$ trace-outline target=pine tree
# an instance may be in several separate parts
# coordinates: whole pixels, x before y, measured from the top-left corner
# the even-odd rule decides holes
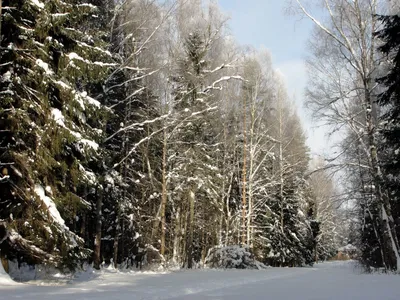
[[[379,18],[384,25],[383,29],[377,33],[377,37],[383,41],[383,45],[378,48],[388,60],[388,70],[386,75],[377,80],[383,86],[384,90],[378,97],[378,102],[384,112],[381,119],[385,126],[381,129],[382,138],[381,149],[383,153],[382,169],[385,176],[385,185],[390,196],[390,200],[394,224],[400,224],[400,197],[399,190],[400,182],[399,182],[400,168],[400,95],[400,15],[393,15],[389,16],[380,16]],[[398,234],[392,237],[397,243],[400,239],[400,230],[397,229],[392,232],[393,235]],[[397,271],[399,267],[400,253],[393,253],[397,259]],[[392,220],[386,220],[388,223]]]
[[[108,194],[109,198],[104,202],[104,209],[109,215],[102,227],[107,235],[103,238],[102,255],[108,264],[112,259],[115,266],[136,254],[140,246],[152,243],[155,238],[149,224],[154,221],[154,204],[158,197],[160,189],[160,175],[158,167],[160,160],[161,145],[160,138],[156,134],[159,130],[160,122],[155,121],[160,115],[156,96],[151,85],[151,74],[155,73],[154,66],[157,62],[149,62],[149,57],[159,55],[154,51],[147,51],[147,43],[154,43],[153,39],[148,40],[156,33],[153,29],[159,21],[159,8],[156,4],[151,4],[147,1],[121,1],[116,7],[113,22],[113,26],[111,45],[114,58],[118,64],[105,82],[107,99],[107,105],[112,111],[112,115],[108,121],[104,146],[107,150],[107,165],[110,171],[109,176],[110,185]]]
[[[308,206],[308,186],[305,179],[305,175],[309,158],[304,136],[297,115],[288,108],[287,98],[282,83],[277,79],[275,88],[277,101],[274,105],[274,113],[270,118],[274,118],[272,134],[274,145],[274,158],[269,176],[272,178],[267,200],[263,206],[263,214],[259,217],[260,227],[264,229],[259,237],[264,241],[263,254],[265,261],[269,264],[275,266],[300,266],[312,262],[312,234],[307,216]]]
[[[38,247],[56,264],[72,267],[80,260],[87,258],[90,252],[84,246],[91,246],[76,234],[88,238],[90,230],[83,216],[89,218],[91,205],[99,181],[97,174],[101,173],[101,154],[98,143],[102,138],[105,112],[101,104],[101,83],[111,64],[111,55],[106,49],[106,44],[96,25],[99,8],[92,4],[82,1],[63,2],[59,1],[11,1],[4,1],[3,5],[11,8],[4,14],[2,27],[1,86],[1,121],[6,133],[1,145],[5,150],[1,160],[9,172],[9,181],[1,185],[1,201],[7,205],[2,205],[1,218],[9,219],[8,230],[28,243]],[[16,254],[23,256],[26,261],[40,261],[32,251],[27,252],[17,247]]]
[[[224,31],[226,20],[214,2],[206,5],[200,0],[177,1],[168,10],[157,1],[141,0],[114,1],[108,0],[4,0],[1,30],[0,85],[0,239],[5,231],[8,236],[1,244],[1,255],[29,263],[50,263],[62,267],[74,268],[83,261],[94,262],[95,269],[109,263],[120,268],[129,264],[142,248],[159,249],[162,256],[186,267],[192,267],[204,260],[209,249],[217,245],[235,245],[248,243],[251,251],[260,259],[275,265],[301,265],[311,262],[316,240],[320,235],[316,227],[327,228],[312,212],[312,191],[305,179],[308,160],[304,137],[299,121],[286,102],[285,89],[273,70],[269,55],[262,52],[242,53]],[[318,254],[323,257],[326,243],[321,237]],[[157,263],[164,260],[158,255]]]

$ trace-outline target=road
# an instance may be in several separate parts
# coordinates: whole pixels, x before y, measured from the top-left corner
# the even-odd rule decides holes
[[[183,299],[198,300],[203,299],[228,300],[287,299],[388,299],[400,299],[400,275],[371,275],[363,274],[350,263],[323,263],[311,268],[270,268],[266,270],[200,270],[171,272],[162,274],[149,272],[134,272],[126,273],[106,270],[99,273],[92,273],[90,280],[85,276],[71,283],[61,286],[48,286],[46,282],[40,282],[41,285],[23,284],[4,286],[0,286],[0,299],[29,299],[36,300],[75,299],[100,300],[104,299],[155,300],[174,300]]]

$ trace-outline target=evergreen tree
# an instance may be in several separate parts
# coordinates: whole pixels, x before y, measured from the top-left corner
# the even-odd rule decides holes
[[[192,267],[204,260],[209,249],[217,245],[247,245],[256,257],[273,265],[303,265],[311,262],[317,239],[320,258],[326,256],[330,235],[326,234],[330,227],[313,210],[313,192],[305,178],[309,158],[299,120],[289,106],[283,85],[274,71],[269,53],[240,51],[225,31],[225,19],[214,2],[207,4],[199,0],[177,1],[168,9],[158,1],[142,0],[3,0],[1,32],[0,85],[0,255],[28,263],[51,263],[61,267],[73,268],[83,261],[94,262],[95,269],[112,262],[115,267],[129,266],[134,257],[143,258],[142,249],[150,249],[160,263],[163,259],[156,251],[182,266]],[[148,262],[155,258],[148,254]]]
[[[386,75],[378,79],[384,90],[378,97],[378,102],[382,109],[383,113],[381,117],[384,126],[381,131],[382,137],[381,149],[383,154],[382,165],[383,172],[385,176],[385,186],[388,191],[392,208],[392,212],[395,226],[398,228],[400,221],[400,183],[399,179],[400,171],[400,94],[400,15],[389,15],[378,17],[385,27],[377,33],[377,37],[381,39],[384,43],[379,48],[382,53],[389,63]],[[397,240],[400,240],[400,230],[397,229]],[[394,253],[398,261],[400,258],[400,253]]]
[[[102,139],[104,112],[101,103],[101,83],[112,63],[101,32],[97,28],[97,14],[101,14],[100,8],[83,1],[11,1],[4,1],[3,5],[12,8],[3,15],[1,50],[1,126],[6,130],[0,145],[4,150],[1,160],[10,175],[8,181],[1,185],[1,218],[9,219],[8,230],[50,255],[53,263],[73,267],[78,260],[86,258],[89,254],[88,250],[84,250],[84,240],[75,233],[85,238],[90,229],[85,226],[84,215],[88,217],[99,181],[97,174],[101,173],[101,153],[98,142]],[[16,256],[22,255],[26,261],[38,261],[33,252],[17,247]]]
[[[195,237],[195,209],[198,214],[202,201],[212,202],[210,191],[215,183],[215,162],[212,158],[212,145],[215,141],[215,134],[208,116],[209,112],[216,109],[210,109],[213,105],[213,99],[202,91],[205,89],[204,72],[206,64],[207,47],[201,32],[192,32],[185,40],[184,45],[185,57],[179,62],[177,75],[173,79],[176,84],[175,92],[175,108],[179,124],[176,133],[180,136],[176,143],[176,148],[172,149],[175,153],[173,160],[173,171],[177,177],[173,183],[181,201],[187,215],[184,221],[187,227],[184,239],[184,249],[185,265],[192,269],[194,259],[199,262],[200,258],[199,249],[195,249],[195,245],[199,245],[201,234]],[[201,229],[197,228],[198,233],[201,233]]]

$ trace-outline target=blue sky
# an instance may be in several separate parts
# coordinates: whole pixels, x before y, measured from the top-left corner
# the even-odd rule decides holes
[[[234,35],[241,44],[253,45],[257,48],[261,46],[267,47],[272,52],[274,63],[279,64],[292,60],[304,59],[306,42],[312,27],[311,23],[306,20],[301,20],[297,17],[284,15],[285,0],[219,0],[219,4],[230,17],[231,15],[230,26]]]
[[[280,71],[284,76],[286,82],[288,93],[295,103],[298,109],[298,113],[301,118],[308,137],[308,144],[313,154],[322,154],[325,145],[324,130],[315,126],[311,121],[310,114],[303,108],[304,98],[304,89],[307,82],[307,77],[304,65],[304,59],[307,54],[307,41],[310,36],[313,26],[310,20],[304,19],[301,20],[299,16],[291,16],[285,15],[284,11],[287,0],[218,0],[220,6],[225,13],[231,17],[229,24],[232,34],[241,45],[250,45],[256,48],[266,47],[271,53],[273,61],[274,67]]]

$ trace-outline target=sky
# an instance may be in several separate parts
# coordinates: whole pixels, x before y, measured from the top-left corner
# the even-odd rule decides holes
[[[229,25],[232,34],[241,45],[250,45],[256,48],[267,48],[271,54],[274,67],[282,73],[286,82],[288,94],[295,103],[300,117],[307,135],[307,142],[311,150],[311,154],[322,154],[330,150],[326,148],[327,142],[325,136],[325,129],[314,125],[311,119],[311,114],[304,107],[304,90],[307,83],[307,77],[304,60],[307,55],[307,41],[310,37],[313,26],[312,22],[299,16],[289,16],[285,14],[286,0],[219,0],[220,7],[230,18]]]

